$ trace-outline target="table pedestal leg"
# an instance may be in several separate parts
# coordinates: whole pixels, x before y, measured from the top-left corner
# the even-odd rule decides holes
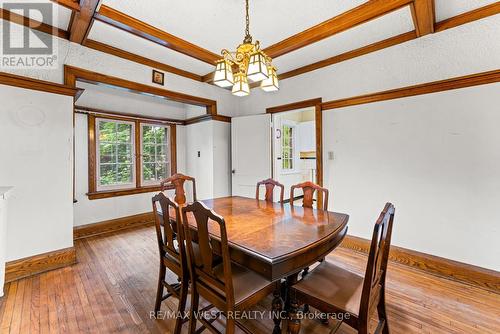
[[[283,302],[281,298],[281,293],[279,284],[277,284],[277,286],[273,293],[272,310],[273,311],[272,316],[274,324],[273,334],[279,334],[281,333],[281,329],[280,325],[282,319],[281,314],[283,310]]]
[[[296,300],[292,300],[290,306],[289,318],[288,322],[287,331],[288,334],[299,334],[301,326],[301,321],[299,316],[298,315],[298,306],[299,306]]]

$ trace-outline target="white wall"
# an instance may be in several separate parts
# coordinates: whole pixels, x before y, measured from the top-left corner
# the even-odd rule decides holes
[[[223,197],[231,195],[231,159],[230,155],[231,149],[231,123],[211,121],[213,129],[213,184],[214,182],[212,199],[213,198]]]
[[[500,44],[497,39],[500,34],[500,15],[496,15],[448,30],[430,35],[327,67],[281,81],[279,92],[267,93],[259,89],[253,89],[249,98],[240,99],[239,115],[259,114],[264,113],[266,108],[313,98],[322,97],[324,102],[413,85],[493,70],[500,69]]]
[[[73,237],[72,233],[73,221],[72,186],[72,156],[73,120],[72,116],[73,98],[71,97],[0,85],[0,154],[2,158],[0,164],[0,184],[14,186],[9,201],[7,233],[7,260],[9,261],[55,250],[73,246]]]
[[[331,203],[335,211],[350,213],[349,234],[370,238],[373,224],[386,201],[394,202],[396,209],[396,217],[393,232],[393,244],[420,251],[500,271],[500,247],[498,240],[500,233],[500,116],[500,83],[483,86],[345,108],[324,112],[324,152],[333,151],[335,155],[334,161],[324,159],[325,183],[333,195]]]
[[[197,192],[198,199],[204,199],[228,196],[231,194],[230,173],[230,124],[225,122],[213,121],[206,121],[186,126],[186,173],[196,178]],[[198,151],[200,155],[198,158]]]
[[[500,96],[498,84],[371,104],[323,112],[324,183],[332,192],[330,208],[351,214],[349,234],[369,238],[372,226],[385,201],[392,201],[398,207],[393,243],[400,246],[500,271],[498,238],[499,232],[500,163],[498,126],[500,119],[498,108]],[[492,70],[500,69],[500,15],[488,18],[412,41],[282,81],[280,92],[271,94],[253,90],[250,98],[241,100],[239,114],[243,115],[263,113],[269,107],[319,97],[326,101],[338,99]],[[327,161],[328,151],[334,151],[335,161]]]

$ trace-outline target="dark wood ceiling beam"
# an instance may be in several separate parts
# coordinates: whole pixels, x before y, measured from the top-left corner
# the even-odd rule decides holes
[[[216,113],[216,101],[209,99],[169,90],[139,83],[116,77],[94,72],[88,70],[67,65],[65,65],[64,68],[65,84],[71,86],[76,86],[77,81],[85,82],[97,85],[101,85],[120,89],[139,94],[149,96],[154,95],[158,97],[177,102],[207,107]]]
[[[93,17],[98,5],[99,0],[80,0],[80,11],[76,12],[72,20],[71,25],[69,29],[70,33],[70,41],[75,43],[82,44],[85,40],[90,30],[93,21]]]
[[[80,11],[80,4],[75,0],[50,0],[53,2],[57,4],[67,8],[71,10],[78,11]]]
[[[434,0],[415,0],[411,7],[412,16],[415,27],[416,32],[418,37],[421,37],[430,34],[434,32],[435,18],[435,11]]]
[[[207,50],[152,26],[107,6],[102,5],[94,17],[98,20],[125,31],[148,40],[199,60],[213,65],[221,56]]]
[[[7,85],[22,88],[46,92],[63,95],[71,96],[75,97],[83,90],[69,86],[41,80],[23,76],[0,72],[0,85]]]
[[[464,13],[436,23],[435,27],[435,31],[438,32],[442,31],[462,25],[468,23],[494,15],[500,14],[500,1],[496,1],[498,2]]]
[[[264,50],[270,57],[275,58],[332,36],[361,24],[372,20],[413,3],[413,0],[372,0],[355,8],[332,18],[308,29],[264,49]]]
[[[29,28],[45,33],[59,37],[65,39],[69,39],[69,35],[67,31],[58,28],[33,19],[28,18],[1,8],[0,11],[0,18],[13,23],[25,26],[25,27]]]
[[[180,69],[157,61],[117,48],[111,46],[94,40],[87,39],[83,45],[92,49],[116,56],[125,59],[141,64],[164,71],[168,72],[198,81],[202,82],[202,76],[197,74]]]
[[[322,105],[322,110],[334,109],[357,105],[383,101],[407,97],[433,93],[469,87],[500,82],[500,69],[491,71],[443,80],[427,83],[390,90],[332,101],[324,102]]]
[[[289,71],[278,75],[279,79],[281,80],[296,76],[341,62],[347,60],[399,44],[418,38],[416,31],[412,31],[378,42],[338,55]],[[452,28],[494,15],[500,14],[500,2],[492,4],[450,18],[436,23],[434,31],[438,32]],[[203,78],[209,78],[212,73],[203,76]]]

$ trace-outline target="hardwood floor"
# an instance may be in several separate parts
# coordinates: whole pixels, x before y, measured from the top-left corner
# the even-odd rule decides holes
[[[158,320],[150,319],[155,297],[158,265],[156,236],[152,226],[75,241],[79,264],[6,284],[4,297],[0,299],[0,333],[170,333],[174,323],[172,319]],[[389,267],[387,297],[389,322],[392,333],[468,333],[500,333],[500,295],[474,287],[440,278],[397,264],[390,263]],[[366,256],[341,248],[329,256],[351,270],[362,273],[366,264]],[[302,333],[328,333],[328,328],[314,320],[302,321]],[[249,321],[248,326],[252,328],[254,333],[271,333],[273,321],[266,319],[262,321]],[[162,304],[162,310],[175,310],[176,301],[170,300]],[[270,310],[270,297],[257,306],[256,310]],[[349,327],[342,325],[339,333],[354,333]],[[187,330],[186,324],[182,330]]]

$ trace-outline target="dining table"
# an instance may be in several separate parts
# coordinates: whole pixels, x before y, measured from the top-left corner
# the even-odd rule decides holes
[[[317,262],[323,259],[338,246],[346,235],[349,216],[345,214],[290,205],[237,196],[231,196],[221,198],[202,200],[205,205],[224,218],[231,261],[254,271],[270,281],[277,282],[285,279],[285,286],[293,285],[296,281],[300,272]],[[287,300],[286,288],[275,291],[273,302],[273,314],[279,314],[283,308],[283,299]],[[209,230],[213,243],[212,247],[215,253],[219,252],[220,229],[216,223],[209,225]],[[281,319],[273,316],[275,327],[273,333],[279,333]],[[190,226],[195,229],[196,223],[193,215],[187,215],[188,221]]]

